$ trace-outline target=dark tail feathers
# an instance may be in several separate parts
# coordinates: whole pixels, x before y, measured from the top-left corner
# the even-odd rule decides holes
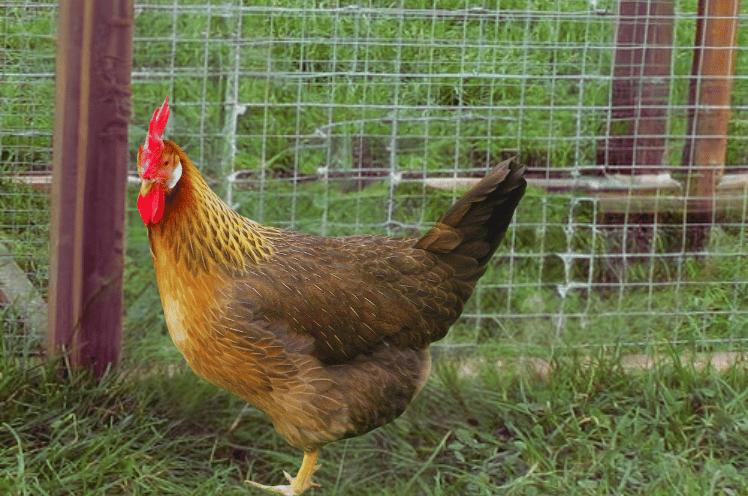
[[[503,239],[513,216],[515,210],[526,189],[526,181],[523,176],[526,168],[516,163],[513,158],[502,162],[485,176],[480,182],[454,204],[430,230],[414,246],[437,254],[456,271],[455,276],[467,283],[474,283],[485,272],[487,263]]]

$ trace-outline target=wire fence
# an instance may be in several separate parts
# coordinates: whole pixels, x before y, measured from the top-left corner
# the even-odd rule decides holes
[[[0,6],[0,322],[2,322],[0,346],[14,346],[8,349],[26,350],[35,349],[46,329],[44,299],[49,269],[48,232],[49,228],[49,193],[33,179],[48,176],[51,164],[51,148],[54,116],[53,112],[54,90],[56,7],[50,3],[3,2]],[[15,328],[27,330],[28,337],[12,333]],[[10,340],[18,341],[21,345],[14,345]]]
[[[326,235],[378,232],[398,236],[418,236],[461,194],[460,183],[480,175],[503,158],[516,155],[528,166],[532,186],[519,208],[512,229],[445,347],[490,345],[512,354],[559,346],[691,344],[701,349],[743,348],[748,337],[748,265],[745,255],[748,158],[748,28],[741,26],[730,49],[710,46],[733,61],[717,75],[693,77],[699,6],[696,1],[613,1],[577,0],[470,2],[335,2],[321,6],[302,0],[259,6],[239,1],[151,1],[136,3],[131,142],[132,170],[152,112],[168,93],[173,113],[165,135],[179,143],[232,208],[262,223]],[[0,86],[1,243],[43,296],[46,286],[47,191],[37,185],[49,171],[54,108],[55,1],[0,2],[2,75]],[[723,162],[689,163],[696,129],[689,122],[704,103],[691,94],[714,80],[731,83],[726,102],[714,107],[731,110],[724,134],[706,134],[709,139],[725,138]],[[708,169],[718,174],[707,207],[692,216],[690,178]],[[747,25],[748,11],[744,8],[723,17]]]

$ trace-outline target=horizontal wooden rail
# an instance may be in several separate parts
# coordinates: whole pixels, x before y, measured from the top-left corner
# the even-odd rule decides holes
[[[632,176],[616,174],[603,176],[571,178],[546,178],[528,177],[529,185],[542,188],[554,193],[577,192],[599,200],[601,213],[636,213],[671,212],[700,212],[706,205],[709,211],[720,213],[734,213],[745,212],[748,205],[748,173],[724,174],[711,197],[700,197],[687,192],[685,187],[668,173]],[[423,178],[424,185],[437,189],[467,189],[476,184],[481,178]],[[44,189],[51,187],[51,175],[15,175],[9,180]],[[235,183],[245,185],[251,184],[256,181],[252,177],[235,181]],[[319,179],[315,174],[296,178],[301,181],[313,181]],[[140,181],[136,175],[130,175],[127,183],[131,185],[138,185]],[[128,204],[134,204],[134,198],[128,200]]]

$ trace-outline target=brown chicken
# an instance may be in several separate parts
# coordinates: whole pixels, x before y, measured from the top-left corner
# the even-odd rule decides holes
[[[138,150],[138,169],[142,182],[137,205],[147,229],[161,299],[172,340],[198,376],[241,397],[269,416],[278,432],[292,445],[305,451],[301,468],[289,486],[255,486],[286,495],[297,495],[311,487],[319,449],[336,440],[362,435],[399,417],[425,384],[430,368],[429,344],[443,337],[462,311],[486,265],[503,238],[526,187],[524,168],[509,160],[501,163],[459,201],[419,240],[370,235],[325,238],[261,225],[234,212],[210,189],[184,151],[174,143],[161,138],[170,111],[166,101],[154,114],[145,143]]]

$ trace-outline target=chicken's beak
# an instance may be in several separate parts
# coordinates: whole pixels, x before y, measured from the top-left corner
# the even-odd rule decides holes
[[[156,181],[146,179],[142,179],[141,183],[140,192],[140,196],[145,197],[150,190],[155,186],[156,186]]]

